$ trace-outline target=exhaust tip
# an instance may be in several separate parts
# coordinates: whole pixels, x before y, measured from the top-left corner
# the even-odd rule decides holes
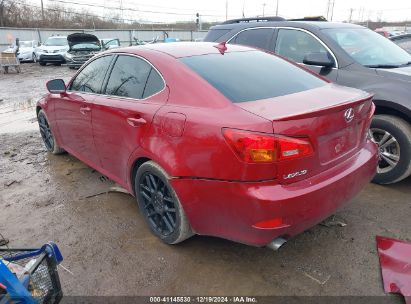
[[[272,242],[267,245],[267,247],[275,251],[279,250],[287,241],[286,239],[280,237],[275,239]]]

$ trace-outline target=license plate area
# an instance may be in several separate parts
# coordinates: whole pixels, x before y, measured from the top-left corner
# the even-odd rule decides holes
[[[358,123],[346,127],[346,128],[334,133],[321,136],[318,139],[318,143],[319,159],[321,164],[325,165],[331,162],[340,158],[357,148],[360,136],[360,131],[361,129]]]

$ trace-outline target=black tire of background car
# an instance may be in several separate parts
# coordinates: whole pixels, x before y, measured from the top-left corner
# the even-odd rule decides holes
[[[46,66],[46,62],[43,62],[39,61],[39,64],[42,66]]]
[[[55,155],[64,153],[66,151],[60,147],[55,140],[54,134],[49,125],[47,117],[44,111],[40,109],[37,116],[39,124],[40,132],[41,135],[44,143],[48,151]],[[43,128],[48,128],[51,138],[52,142],[49,144],[46,143],[44,132],[45,130],[42,131],[40,125],[40,121],[46,122]]]
[[[411,125],[401,118],[389,115],[375,115],[371,124],[371,128],[376,128],[385,130],[391,134],[397,141],[400,147],[400,159],[397,165],[391,170],[385,173],[377,173],[372,182],[380,184],[391,184],[403,180],[411,174]]]
[[[159,165],[152,161],[148,161],[141,165],[137,171],[135,178],[134,188],[138,205],[152,233],[158,237],[164,242],[168,244],[176,244],[185,240],[194,235],[191,228],[182,206],[174,190],[168,181],[169,179],[167,174]],[[159,179],[163,184],[173,200],[176,217],[175,226],[173,231],[171,234],[165,235],[159,232],[149,219],[148,211],[144,204],[144,198],[141,193],[144,180],[148,173]]]

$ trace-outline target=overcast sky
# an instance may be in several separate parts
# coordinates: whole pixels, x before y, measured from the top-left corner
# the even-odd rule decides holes
[[[64,1],[103,6],[107,6],[107,9],[80,5],[71,3],[66,5],[79,10],[86,9],[100,15],[108,17],[114,13],[120,14],[120,6],[124,7],[123,14],[123,19],[146,20],[157,22],[166,22],[195,20],[195,12],[199,12],[203,20],[210,21],[221,21],[226,19],[226,0],[138,0],[134,1],[130,0],[59,0],[61,5]],[[352,9],[352,20],[365,20],[369,18],[373,20],[381,19],[385,21],[396,21],[411,20],[411,0],[335,0],[333,16],[333,21],[341,21],[348,20]],[[328,0],[279,0],[279,15],[288,18],[294,18],[306,16],[316,16],[321,15],[326,16]],[[243,9],[246,17],[260,15],[275,15],[277,0],[228,0],[228,19],[242,17]],[[39,5],[41,0],[27,0],[35,5]],[[56,0],[44,0],[46,7]],[[127,7],[135,11],[126,11]],[[157,12],[151,14],[147,11]],[[331,18],[331,12],[328,17]]]

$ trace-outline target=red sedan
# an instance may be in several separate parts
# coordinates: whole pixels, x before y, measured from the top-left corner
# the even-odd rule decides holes
[[[157,44],[112,50],[95,57],[82,67],[67,85],[60,79],[47,82],[49,93],[37,104],[37,114],[42,137],[48,150],[53,153],[68,152],[124,187],[136,197],[140,208],[152,232],[168,244],[178,243],[195,234],[217,236],[251,245],[277,247],[289,238],[311,227],[329,216],[355,196],[374,176],[377,164],[376,146],[368,138],[367,134],[374,108],[371,96],[363,91],[337,86],[272,54],[242,46],[206,43],[177,43],[173,44]]]

